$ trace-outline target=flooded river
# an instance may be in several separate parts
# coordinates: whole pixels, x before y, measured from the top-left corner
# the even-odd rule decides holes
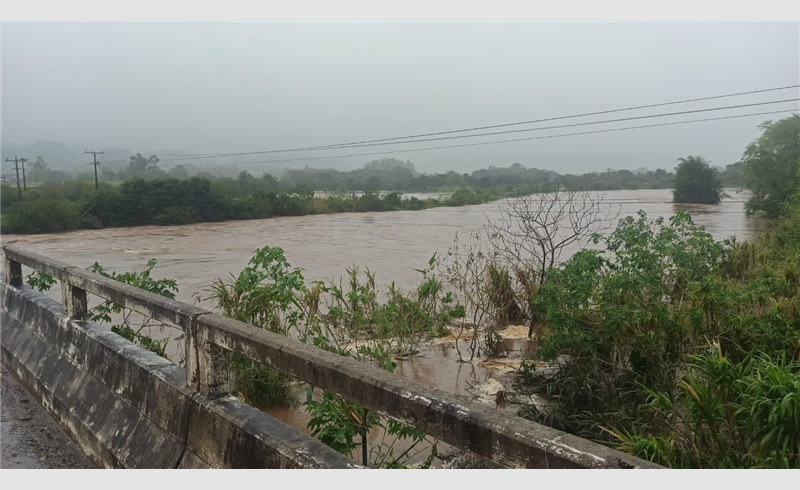
[[[308,280],[340,278],[349,265],[365,266],[376,272],[378,283],[385,284],[395,280],[398,285],[411,286],[417,279],[416,269],[423,268],[434,252],[446,252],[452,245],[455,232],[464,233],[482,230],[488,219],[499,215],[500,202],[454,208],[444,207],[420,211],[376,212],[305,216],[173,226],[152,226],[78,231],[56,234],[30,235],[4,235],[2,244],[18,243],[33,251],[77,266],[86,267],[97,261],[108,270],[125,271],[143,267],[149,258],[157,258],[156,276],[176,279],[180,287],[178,299],[192,303],[194,293],[204,290],[214,278],[226,278],[242,269],[256,249],[266,245],[282,247],[292,266],[304,268]],[[744,214],[743,205],[748,195],[729,190],[730,198],[717,205],[676,205],[671,202],[671,190],[604,191],[605,202],[618,206],[620,217],[633,216],[641,209],[651,217],[672,215],[679,207],[689,211],[696,222],[718,239],[734,235],[741,238],[751,237],[766,225],[764,221]]]
[[[379,213],[353,213],[159,227],[153,226],[81,231],[47,235],[7,235],[2,237],[3,244],[17,243],[35,252],[78,266],[87,267],[96,261],[110,271],[125,271],[142,268],[151,257],[159,260],[153,275],[177,279],[180,289],[177,299],[195,304],[194,293],[202,293],[215,278],[227,278],[241,271],[255,250],[266,245],[282,247],[291,265],[303,268],[307,280],[338,280],[350,265],[366,266],[377,273],[377,282],[384,287],[392,281],[403,287],[413,286],[419,278],[415,269],[423,269],[434,252],[445,252],[452,246],[455,232],[462,234],[482,230],[488,219],[499,217],[500,202],[465,207]],[[458,363],[453,342],[427,345],[419,355],[397,361],[396,374],[442,390],[469,396],[493,405],[497,393],[509,379],[514,360],[504,363],[477,359],[472,363]],[[743,207],[749,194],[728,190],[730,197],[718,205],[678,205],[671,203],[671,190],[604,191],[604,201],[619,212],[619,217],[634,216],[642,209],[652,218],[672,215],[680,208],[690,212],[695,222],[718,239],[733,236],[744,239],[750,238],[768,225],[765,220],[745,215]],[[305,432],[309,415],[301,408],[269,408],[268,413]],[[517,351],[527,348],[524,328],[513,327],[502,333],[509,347]],[[577,245],[561,258],[566,258],[578,249]]]

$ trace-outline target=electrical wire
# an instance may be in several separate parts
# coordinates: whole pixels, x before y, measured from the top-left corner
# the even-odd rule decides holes
[[[622,108],[569,115],[500,124],[480,126],[446,131],[442,131],[395,137],[358,141],[343,143],[273,150],[253,152],[238,152],[203,154],[188,155],[178,158],[166,159],[163,161],[174,161],[204,158],[216,158],[285,152],[308,151],[349,147],[353,145],[359,145],[434,136],[492,129],[560,120],[615,113],[650,108],[711,100],[784,90],[800,87],[800,85],[785,86],[742,92],[704,97]]]
[[[793,112],[800,109],[794,108],[779,110],[700,119],[645,125],[561,134],[532,137],[498,140],[474,143],[417,148],[386,151],[315,157],[250,161],[240,162],[230,162],[214,164],[194,165],[198,167],[215,167],[220,166],[294,162],[299,161],[311,161],[353,157],[383,155],[456,148],[480,146],[517,142],[559,138],[593,134],[616,132],[647,128],[670,126],[712,121],[733,119],[763,115]]]

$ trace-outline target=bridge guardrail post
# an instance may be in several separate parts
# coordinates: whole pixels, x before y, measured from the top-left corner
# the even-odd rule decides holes
[[[10,285],[17,286],[21,286],[23,282],[22,278],[22,274],[21,263],[17,261],[8,258],[7,254],[4,254],[4,261],[5,273],[7,280]]]
[[[69,277],[69,271],[65,270],[61,281],[62,291],[62,310],[64,314],[76,320],[85,320],[88,316],[88,307],[87,292],[83,289],[72,284]]]
[[[210,338],[208,328],[200,326],[194,321],[192,327],[186,331],[186,372],[187,384],[202,394],[213,398],[226,395],[232,391],[231,372],[229,358],[230,352],[214,343]]]

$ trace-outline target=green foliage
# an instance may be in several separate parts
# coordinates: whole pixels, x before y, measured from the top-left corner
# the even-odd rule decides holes
[[[101,304],[89,310],[89,319],[98,322],[112,323],[113,319],[112,315],[117,315],[121,317],[121,323],[111,325],[111,331],[161,356],[166,358],[166,348],[168,344],[169,338],[155,339],[150,336],[151,329],[156,328],[162,331],[171,326],[155,321],[151,318],[147,317],[137,324],[132,320],[131,311],[118,304],[111,301],[106,301]],[[178,286],[176,280],[167,278],[157,279],[150,274],[157,264],[157,259],[150,259],[143,270],[121,273],[109,272],[102,266],[96,262],[90,267],[91,272],[158,295],[173,299],[178,291]]]
[[[456,206],[460,205],[471,204],[475,204],[480,203],[480,199],[472,190],[466,189],[459,189],[452,194],[449,200],[449,204]]]
[[[619,447],[633,454],[670,467],[691,468],[800,468],[800,364],[783,355],[773,358],[763,354],[735,363],[723,356],[719,346],[714,346],[701,355],[693,356],[686,372],[678,383],[680,398],[647,389],[649,397],[645,406],[649,422],[648,426],[625,430],[608,430],[618,442]],[[646,434],[654,429],[663,435]]]
[[[800,167],[800,114],[793,115],[775,122],[769,120],[758,127],[763,134],[747,147],[742,158],[742,179],[745,185],[753,191],[754,195],[747,204],[747,211],[752,212],[763,212],[775,216],[782,214],[784,205],[797,190]]]
[[[220,279],[214,281],[212,287],[212,295],[223,314],[231,318],[260,327],[285,336],[297,325],[302,313],[299,297],[305,288],[305,281],[301,269],[291,267],[285,257],[283,250],[277,247],[266,246],[256,251],[248,264],[234,280],[225,282]]]
[[[229,357],[230,368],[233,374],[236,389],[241,399],[253,405],[260,407],[286,406],[295,405],[299,401],[291,388],[292,378],[288,375],[279,370],[267,367],[240,355],[234,354]]]
[[[726,166],[724,170],[721,172],[720,177],[722,181],[724,186],[733,187],[743,187],[742,176],[741,177],[743,165],[741,162],[737,162]]]
[[[215,280],[212,285],[211,296],[215,301],[219,310],[226,316],[286,336],[297,327],[303,315],[300,299],[306,289],[301,269],[292,268],[286,259],[282,249],[267,246],[256,251],[246,267],[238,276],[229,281]],[[232,367],[237,389],[245,399],[262,406],[294,403],[296,400],[290,388],[291,378],[283,373],[240,356],[233,356]]]
[[[701,156],[689,156],[685,158],[680,158],[675,174],[674,203],[690,203],[713,204],[719,203],[723,196],[722,181],[717,170],[710,167],[709,163]]]
[[[430,468],[438,453],[438,443],[429,441],[424,433],[410,426],[385,417],[338,396],[325,392],[319,401],[313,399],[313,390],[309,389],[305,408],[311,415],[308,427],[312,432],[312,436],[318,437],[320,441],[341,453],[352,457],[354,449],[361,448],[362,463],[372,468],[384,468],[395,469],[408,467],[408,462],[422,451],[429,451],[426,459],[416,468]],[[375,429],[383,432],[382,441],[368,448],[368,435]],[[401,451],[395,448],[399,442],[405,442],[406,448]]]
[[[547,318],[537,354],[542,360],[556,362],[556,369],[536,371],[525,362],[516,375],[516,397],[520,415],[586,437],[602,439],[632,453],[666,465],[678,467],[797,467],[798,393],[798,364],[791,360],[800,339],[800,303],[798,243],[785,236],[798,228],[788,219],[784,227],[752,244],[731,241],[718,242],[693,225],[688,215],[679,212],[669,220],[648,220],[641,211],[638,218],[623,218],[610,236],[593,240],[600,250],[582,250],[561,266],[550,270],[535,302]],[[534,393],[548,401],[544,406],[533,405],[525,398]],[[698,348],[714,341],[714,351],[698,357]]]
[[[55,278],[47,274],[35,271],[26,277],[26,282],[28,286],[35,289],[40,292],[49,291],[56,282]]]
[[[351,456],[354,449],[366,443],[365,436],[380,420],[378,413],[370,411],[343,398],[330,393],[324,393],[320,401],[313,400],[312,390],[309,390],[305,408],[311,415],[308,426],[313,436],[340,453]],[[362,438],[361,442],[355,441],[358,436]]]
[[[391,372],[396,368],[391,355],[413,353],[419,341],[444,332],[449,321],[463,309],[453,305],[452,295],[442,293],[442,286],[432,273],[436,260],[433,256],[427,268],[420,270],[422,279],[416,290],[406,293],[391,285],[385,302],[379,301],[374,276],[368,269],[363,273],[356,268],[347,269],[348,285],[318,282],[306,284],[301,270],[290,265],[281,248],[267,246],[256,251],[246,267],[229,281],[215,280],[211,289],[211,296],[220,311],[227,316],[338,354],[373,363]],[[400,467],[411,455],[407,450],[394,458],[394,442],[411,438],[410,448],[419,447],[424,435],[336,395],[324,392],[319,400],[313,399],[311,387],[305,407],[311,414],[309,425],[313,435],[336,450],[349,455],[357,448],[362,448],[362,458],[375,466]],[[296,403],[290,388],[291,377],[240,356],[232,356],[232,367],[237,389],[245,400],[263,406]],[[392,436],[392,442],[368,449],[366,442],[368,433],[377,427]],[[430,466],[435,455],[435,444],[428,444],[432,454],[426,464]]]
[[[584,250],[576,254],[561,268],[551,270],[549,280],[542,285],[536,307],[546,312],[547,328],[540,351],[544,359],[554,359],[559,353],[567,351],[576,358],[591,365],[594,357],[617,360],[611,364],[618,370],[624,367],[633,370],[647,379],[661,375],[652,368],[669,370],[699,335],[713,333],[699,327],[692,318],[697,306],[687,301],[686,295],[694,291],[706,276],[718,270],[725,250],[706,233],[694,227],[689,215],[679,211],[666,226],[662,217],[651,222],[641,211],[637,220],[631,217],[621,220],[616,230],[608,238],[595,237],[595,243],[603,243],[606,251]],[[692,332],[692,325],[702,331]],[[687,314],[684,319],[674,313]]]
[[[129,175],[135,177],[140,177],[145,176],[149,173],[155,173],[158,169],[158,164],[160,160],[157,156],[153,155],[149,157],[145,157],[140,152],[129,157],[128,171]]]
[[[35,161],[31,163],[27,175],[27,180],[30,182],[45,182],[50,183],[71,181],[71,176],[64,171],[51,169],[45,159],[40,156],[38,156]]]
[[[496,312],[497,320],[502,323],[512,323],[524,320],[524,313],[518,304],[517,299],[512,283],[512,278],[507,268],[501,265],[494,263],[490,263],[487,269],[488,276],[487,283],[489,301]]]
[[[123,323],[112,325],[111,331],[161,356],[166,357],[166,348],[169,338],[155,339],[142,333],[142,329],[150,327],[147,320],[135,330],[131,327],[129,311],[126,315],[124,308],[110,301],[107,301],[89,311],[89,317],[92,321],[112,323],[112,314],[123,314]],[[155,279],[151,277],[151,272],[157,263],[156,259],[150,259],[144,271],[119,274],[115,272],[109,273],[97,263],[93,264],[90,271],[150,292],[174,299],[174,293],[178,291],[177,283],[171,279]],[[56,282],[55,278],[45,273],[35,271],[27,277],[26,282],[28,286],[42,292],[50,290]]]
[[[437,259],[433,256],[425,269],[418,270],[423,277],[415,290],[410,292],[401,291],[393,282],[388,289],[385,303],[379,303],[374,274],[367,268],[363,274],[366,280],[362,280],[361,270],[354,268],[347,268],[349,290],[341,284],[331,283],[322,287],[328,299],[328,314],[323,318],[328,330],[341,332],[349,342],[356,344],[357,352],[373,359],[383,366],[387,364],[386,359],[393,354],[409,355],[416,352],[418,344],[423,340],[448,334],[447,326],[455,318],[463,316],[463,308],[455,304],[452,294],[444,293],[441,281],[432,273]]]
[[[134,329],[127,325],[115,325],[111,327],[111,331],[129,340],[162,357],[167,357],[165,349],[169,341],[169,338],[158,339],[154,339]]]
[[[4,208],[2,218],[2,224],[0,232],[4,234],[19,233],[42,233],[66,231],[78,228],[81,223],[81,215],[79,206],[71,202],[52,199],[43,199],[31,201],[24,201],[16,203],[7,210]]]
[[[153,278],[151,274],[158,262],[157,259],[150,259],[143,270],[121,273],[113,272],[107,272],[104,267],[96,262],[91,266],[89,270],[94,273],[132,286],[140,289],[172,299],[175,299],[175,295],[179,290],[176,280],[167,278],[159,279]]]
[[[410,460],[421,452],[428,451],[428,455],[425,460],[413,466],[418,469],[429,469],[438,455],[438,443],[429,441],[424,433],[415,428],[387,418],[381,426],[387,435],[393,438],[391,443],[381,443],[371,451],[370,467],[376,468],[395,469],[408,468]],[[400,441],[407,441],[407,448],[397,455],[395,445]],[[422,442],[427,444],[413,452]]]

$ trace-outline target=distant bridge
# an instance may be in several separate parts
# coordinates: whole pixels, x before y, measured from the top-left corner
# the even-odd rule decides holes
[[[119,468],[360,468],[354,461],[230,395],[228,353],[239,354],[410,425],[435,438],[506,467],[537,468],[659,468],[655,464],[551,428],[502,412],[460,396],[427,387],[350,358],[342,357],[256,327],[189,305],[153,294],[64,263],[10,245],[3,247],[6,273],[1,283],[0,340],[2,364],[19,379],[98,467]],[[185,340],[185,369],[87,320],[89,293],[184,330]],[[63,305],[23,285],[22,266],[53,276],[61,283]]]

